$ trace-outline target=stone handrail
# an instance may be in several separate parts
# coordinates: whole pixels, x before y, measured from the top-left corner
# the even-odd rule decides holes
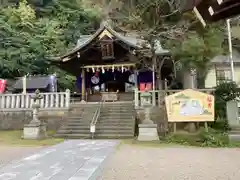
[[[28,93],[24,94],[0,94],[0,111],[12,111],[31,110],[32,108],[33,101],[32,97],[34,96],[34,93]],[[39,101],[40,109],[44,109],[48,110],[55,109],[68,109],[70,106],[70,90],[66,90],[66,92],[59,92],[43,93],[39,93],[41,94],[43,98]]]
[[[161,99],[165,99],[163,98],[167,95],[170,95],[175,93],[183,91],[184,90],[150,90],[152,91],[148,91],[152,94],[151,100],[151,104],[154,106],[156,106],[157,102],[156,101]],[[142,105],[140,99],[141,99],[140,96],[141,98],[141,93],[143,93],[143,91],[139,91],[138,89],[135,89],[134,94],[135,107],[141,107]],[[214,92],[216,90],[214,89],[196,89],[196,90],[201,92],[210,94]]]

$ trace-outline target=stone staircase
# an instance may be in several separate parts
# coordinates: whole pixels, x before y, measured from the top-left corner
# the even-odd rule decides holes
[[[99,119],[98,120],[96,126],[96,131],[94,137],[98,139],[111,139],[126,138],[130,138],[134,137],[135,131],[135,109],[132,101],[125,101],[121,102],[105,103],[102,106]]]
[[[83,139],[89,138],[91,137],[90,130],[90,124],[94,115],[94,114],[97,109],[99,105],[97,104],[84,104],[76,103],[71,105],[72,106],[72,110],[70,111],[68,116],[68,120],[57,132],[55,136],[61,138],[68,138],[72,139],[76,138]]]
[[[236,127],[231,127],[231,129],[228,134],[229,139],[233,141],[240,141],[240,126],[234,126]]]
[[[134,97],[134,92],[120,92],[119,95],[119,100],[117,101],[133,101]],[[99,102],[101,99],[101,94],[99,93],[94,93],[96,94],[88,95],[88,102]]]

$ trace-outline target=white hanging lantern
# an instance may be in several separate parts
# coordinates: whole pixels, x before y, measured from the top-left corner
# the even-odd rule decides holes
[[[77,57],[80,58],[80,52],[77,52]]]
[[[95,70],[93,66],[92,69],[93,73],[95,73]]]
[[[114,64],[112,67],[112,72],[114,72]]]
[[[124,68],[123,65],[121,69],[122,73],[124,72]]]
[[[102,68],[102,72],[104,75],[105,71],[103,65]]]

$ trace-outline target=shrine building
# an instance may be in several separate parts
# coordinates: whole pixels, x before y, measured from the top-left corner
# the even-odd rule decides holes
[[[66,71],[70,74],[76,76],[76,85],[82,95],[82,100],[87,100],[89,96],[103,92],[117,92],[122,93],[133,92],[134,88],[147,89],[155,89],[156,80],[155,73],[152,68],[140,67],[140,61],[135,52],[138,51],[143,50],[143,43],[146,49],[146,44],[144,40],[139,38],[137,35],[117,32],[105,22],[101,24],[100,28],[92,35],[82,35],[78,41],[76,47],[71,50],[71,51],[60,57],[54,58],[51,63]],[[157,56],[157,60],[169,56],[169,50],[163,49],[159,41],[156,41],[155,46],[155,52]],[[167,77],[172,71],[172,61],[164,61],[162,72],[162,79]],[[152,57],[145,57],[150,59]]]

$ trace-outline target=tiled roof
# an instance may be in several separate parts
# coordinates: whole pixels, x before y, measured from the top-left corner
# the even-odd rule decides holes
[[[141,46],[144,42],[144,40],[137,37],[138,36],[130,35],[124,35],[113,30],[107,22],[103,22],[98,30],[92,35],[82,35],[78,41],[77,40],[77,44],[72,50],[61,57],[59,58],[61,59],[66,57],[74,53],[76,53],[86,46],[90,43],[97,37],[106,29],[107,30],[117,39],[124,42],[125,43],[130,46],[137,49],[142,48]],[[156,40],[156,54],[159,55],[164,54],[168,54],[169,52],[169,50],[163,49],[159,40]]]
[[[47,88],[47,87],[50,83],[49,78],[48,76],[42,77],[38,77],[32,76],[34,77],[28,77],[26,82],[27,88],[28,89],[43,89]],[[17,80],[16,82],[13,86],[13,88],[19,90],[23,89],[23,83],[22,79]]]

